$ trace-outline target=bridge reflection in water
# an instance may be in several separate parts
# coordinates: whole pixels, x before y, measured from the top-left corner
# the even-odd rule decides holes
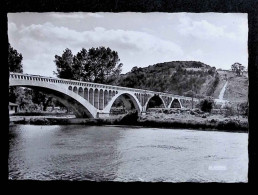
[[[119,97],[127,109],[135,108],[139,114],[144,114],[153,100],[158,99],[161,103],[163,108],[170,108],[175,104],[179,105],[180,108],[185,107],[192,104],[193,100],[195,105],[199,100],[195,98],[180,96],[168,93],[159,92],[147,90],[117,86],[73,80],[55,78],[42,76],[17,73],[12,73],[11,71],[9,78],[9,86],[15,86],[26,87],[39,90],[55,98],[68,108],[74,111],[76,117],[81,118],[87,117],[88,118],[95,118],[109,116],[112,105]]]

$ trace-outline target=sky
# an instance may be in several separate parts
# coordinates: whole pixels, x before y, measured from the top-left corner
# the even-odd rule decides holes
[[[52,71],[56,71],[56,66],[54,62],[54,55],[61,55],[66,48],[70,48],[74,55],[83,48],[87,49],[100,46],[109,47],[113,50],[117,51],[121,62],[123,63],[122,74],[130,71],[134,66],[141,67],[146,67],[158,63],[173,61],[200,61],[213,67],[225,69],[230,69],[233,63],[238,62],[247,67],[248,63],[248,27],[247,14],[243,13],[161,13],[157,12],[145,13],[128,12],[120,13],[110,13],[98,12],[92,13],[82,12],[64,13],[60,12],[38,13],[20,12],[22,13],[8,13],[8,38],[12,47],[22,54],[23,58],[23,67],[24,73],[55,77]]]

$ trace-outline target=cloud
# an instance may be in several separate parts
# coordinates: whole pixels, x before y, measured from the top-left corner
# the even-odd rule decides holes
[[[30,20],[28,14],[19,14],[8,14],[8,34],[11,45],[19,52],[23,54],[24,69],[27,73],[39,71],[39,74],[51,74],[55,69],[55,65],[53,61],[56,54],[61,55],[65,48],[70,48],[74,54],[75,54],[83,48],[87,49],[94,47],[105,46],[117,51],[123,65],[123,73],[130,71],[133,66],[143,67],[157,63],[176,60],[198,60],[215,67],[228,66],[232,61],[238,61],[243,64],[247,64],[247,37],[248,31],[247,16],[243,17],[239,15],[229,14],[192,14],[182,13],[178,14],[146,13],[119,13],[119,17],[114,13],[59,13],[33,14],[33,20]]]
[[[108,30],[102,27],[95,27],[93,30],[80,32],[66,27],[58,27],[48,22],[47,23],[35,25],[35,24],[22,28],[19,32],[22,37],[28,37],[37,41],[42,41],[59,43],[63,43],[63,41],[77,45],[83,45],[87,46],[88,44],[101,46],[103,43],[108,45],[119,46],[129,49],[147,50],[165,52],[173,52],[177,54],[182,55],[182,49],[177,45],[171,41],[164,40],[158,37],[149,34],[144,32],[133,31],[127,30],[112,30],[114,29]]]
[[[152,64],[152,58],[156,63],[165,60],[170,60],[176,57],[183,55],[183,50],[176,44],[171,41],[165,40],[150,34],[144,32],[116,29],[106,29],[102,27],[96,27],[92,30],[80,32],[66,27],[62,27],[54,26],[52,23],[48,22],[43,24],[34,24],[20,28],[19,35],[21,38],[19,41],[20,48],[25,52],[25,57],[32,59],[23,62],[36,66],[42,66],[44,61],[47,64],[53,64],[53,59],[55,54],[60,55],[65,48],[70,48],[74,54],[84,47],[84,48],[88,49],[92,47],[97,47],[102,46],[109,47],[114,50],[118,51],[122,63],[127,64],[127,63],[140,66],[143,65],[148,65]],[[136,59],[143,58],[136,61],[128,58],[128,56],[132,54]],[[42,54],[48,54],[51,53],[47,58],[41,58]],[[35,63],[40,61],[42,63]],[[148,58],[151,60],[146,60]]]
[[[216,25],[211,23],[204,19],[200,20],[194,20],[187,16],[186,16],[179,19],[180,23],[178,26],[179,32],[180,34],[185,36],[189,36],[200,39],[205,40],[220,39],[224,38],[235,41],[240,41],[244,38],[243,36],[239,37],[237,33],[239,31],[232,31],[226,30],[226,26],[224,25]],[[244,36],[247,34],[243,34]]]
[[[30,74],[46,76],[53,76],[53,71],[56,71],[53,60],[54,56],[50,54],[43,54],[39,55],[32,56],[34,57],[32,58],[26,58],[23,60],[23,64],[24,72]]]
[[[17,30],[17,27],[15,23],[11,22],[9,22],[8,25],[8,30],[11,34],[12,33]]]

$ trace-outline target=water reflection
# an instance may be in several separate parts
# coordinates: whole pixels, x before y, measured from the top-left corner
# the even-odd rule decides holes
[[[125,181],[149,181],[153,182],[157,181],[174,182],[194,181],[203,182],[247,182],[248,157],[247,152],[247,144],[248,138],[246,133],[209,132],[182,130],[119,127],[105,126],[106,127],[77,125],[69,126],[43,126],[21,125],[10,126],[9,174],[9,179],[61,180]],[[225,170],[215,170],[219,168]]]

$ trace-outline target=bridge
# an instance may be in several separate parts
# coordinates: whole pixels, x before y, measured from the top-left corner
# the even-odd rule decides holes
[[[155,100],[159,100],[164,108],[171,108],[174,104],[179,105],[180,108],[185,107],[190,107],[192,104],[192,100],[195,105],[199,100],[194,98],[175,95],[168,93],[159,92],[147,90],[117,86],[73,80],[64,79],[48,77],[37,75],[33,75],[10,72],[9,79],[9,86],[27,87],[41,91],[48,95],[52,96],[68,108],[73,110],[77,118],[96,118],[109,116],[111,111],[111,107],[118,98],[121,99],[126,109],[136,109],[139,114],[145,114],[151,103]]]

